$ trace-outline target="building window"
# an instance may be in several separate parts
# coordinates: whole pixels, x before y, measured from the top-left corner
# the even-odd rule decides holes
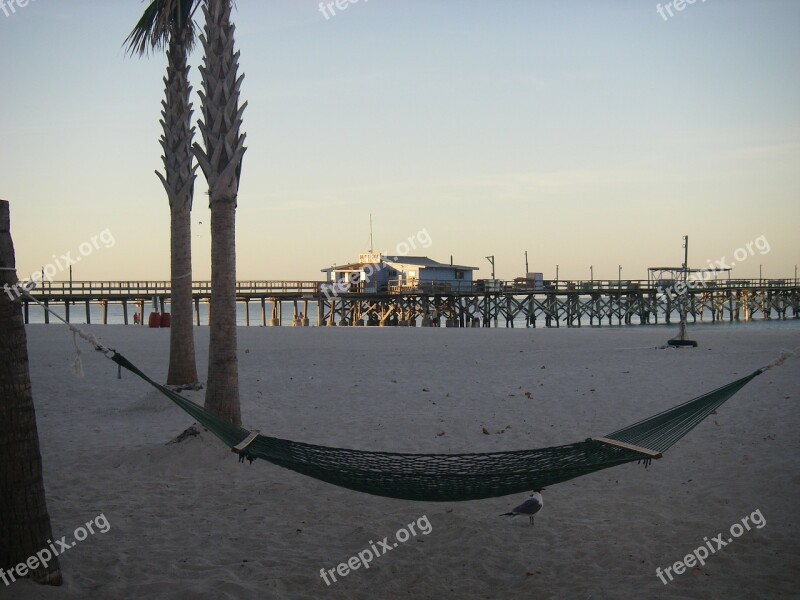
[[[465,279],[465,271],[461,270],[455,270],[455,279],[457,280],[461,280]]]

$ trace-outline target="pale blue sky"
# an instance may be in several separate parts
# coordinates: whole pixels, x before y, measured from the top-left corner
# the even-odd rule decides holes
[[[478,276],[489,276],[486,255],[495,254],[498,278],[521,276],[527,249],[531,270],[577,278],[615,278],[621,262],[624,278],[645,278],[647,266],[681,262],[681,235],[690,234],[693,266],[724,257],[762,235],[768,238],[770,253],[749,257],[734,270],[735,277],[756,277],[761,263],[766,277],[792,276],[800,257],[800,8],[797,1],[699,0],[664,22],[652,1],[528,1],[362,0],[327,21],[311,0],[239,0],[234,15],[243,71],[247,144],[239,201],[238,270],[239,279],[319,279],[319,268],[352,260],[368,247],[369,212],[373,214],[376,250],[393,252],[397,244],[425,228],[434,242],[424,253],[435,259],[482,267]],[[8,17],[0,11],[0,115],[0,197],[10,200],[21,277],[109,228],[117,245],[94,252],[75,267],[75,279],[168,279],[168,205],[154,170],[160,167],[159,116],[165,58],[129,59],[121,45],[145,4],[123,0],[37,0]],[[205,179],[199,174],[193,219],[195,279],[209,277],[209,227]]]

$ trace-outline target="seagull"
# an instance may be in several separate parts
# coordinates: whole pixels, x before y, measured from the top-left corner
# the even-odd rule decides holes
[[[515,517],[521,515],[528,515],[532,526],[534,525],[534,515],[542,509],[543,505],[543,498],[541,493],[545,488],[535,489],[531,498],[527,500],[515,508],[510,512],[501,514],[500,516],[508,516]]]

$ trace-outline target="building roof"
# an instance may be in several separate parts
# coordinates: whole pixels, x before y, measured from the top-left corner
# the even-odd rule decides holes
[[[453,265],[446,263],[440,263],[427,257],[401,256],[385,256],[381,255],[381,262],[394,267],[401,265],[415,266],[423,268],[451,268],[465,270],[478,270],[478,267],[465,266],[459,265]],[[375,268],[375,263],[356,262],[343,265],[332,266],[321,270],[321,272],[328,273],[336,271],[359,271],[368,266]]]
[[[441,263],[433,260],[427,257],[416,257],[410,256],[390,257],[384,257],[384,261],[390,264],[407,265],[411,265],[426,268],[453,268],[465,270],[478,270],[478,267],[465,266],[446,263]]]
[[[356,262],[343,265],[338,265],[329,267],[321,270],[321,272],[328,273],[336,271],[359,271],[368,265],[374,268],[375,264],[373,263],[368,263]]]
[[[686,269],[682,266],[678,267],[649,267],[648,270],[651,271],[662,271],[683,272],[684,270],[689,273],[695,273],[716,272],[714,271],[723,272],[729,272],[733,269],[727,267],[725,268],[717,268],[713,267],[705,268],[690,268]]]

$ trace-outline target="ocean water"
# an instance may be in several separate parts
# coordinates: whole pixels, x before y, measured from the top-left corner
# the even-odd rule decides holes
[[[730,321],[712,322],[711,311],[705,311],[702,320],[699,314],[695,323],[690,316],[689,325],[734,326],[791,327],[800,327],[800,319],[790,318],[778,321],[776,313],[771,320],[765,320],[759,317],[748,321]],[[86,324],[85,304],[78,303],[70,306],[70,322],[74,324]],[[108,308],[108,324],[124,324],[122,305],[109,303]],[[261,309],[260,302],[250,302],[250,326],[261,326]],[[29,308],[29,323],[40,324],[45,322],[43,309],[32,303]],[[283,303],[281,312],[282,326],[291,326],[294,312],[292,303]],[[98,304],[90,304],[90,318],[92,324],[102,324],[102,307]],[[317,326],[317,302],[309,302],[307,316],[310,326]],[[239,326],[246,326],[246,312],[244,303],[237,303],[237,322]],[[208,304],[200,303],[200,326],[208,326]],[[50,305],[51,310],[63,318],[65,314],[65,306],[61,303]],[[514,328],[526,328],[525,318],[517,317],[514,321]],[[153,310],[152,303],[145,303],[145,325],[149,315]],[[129,324],[133,325],[134,304],[128,304]],[[646,326],[665,326],[664,315],[660,313],[657,325],[652,322]],[[605,318],[601,327],[620,327],[615,318],[611,326]],[[670,327],[677,327],[678,319],[677,313],[673,312]],[[536,328],[545,327],[545,318],[537,318]],[[591,327],[588,317],[582,317],[581,327]],[[266,319],[269,324],[272,306],[268,301]],[[640,325],[638,317],[634,316],[630,325]],[[50,324],[61,324],[52,314],[50,320]],[[505,319],[500,319],[497,323],[497,327],[505,327]],[[165,302],[165,309],[169,313],[169,302]],[[302,303],[298,303],[298,311],[303,309]],[[417,319],[417,326],[421,326],[421,319]],[[561,327],[566,327],[566,322],[562,320]],[[787,311],[787,315],[791,317],[791,311]],[[593,326],[597,327],[596,319]],[[492,321],[491,327],[496,327]]]

